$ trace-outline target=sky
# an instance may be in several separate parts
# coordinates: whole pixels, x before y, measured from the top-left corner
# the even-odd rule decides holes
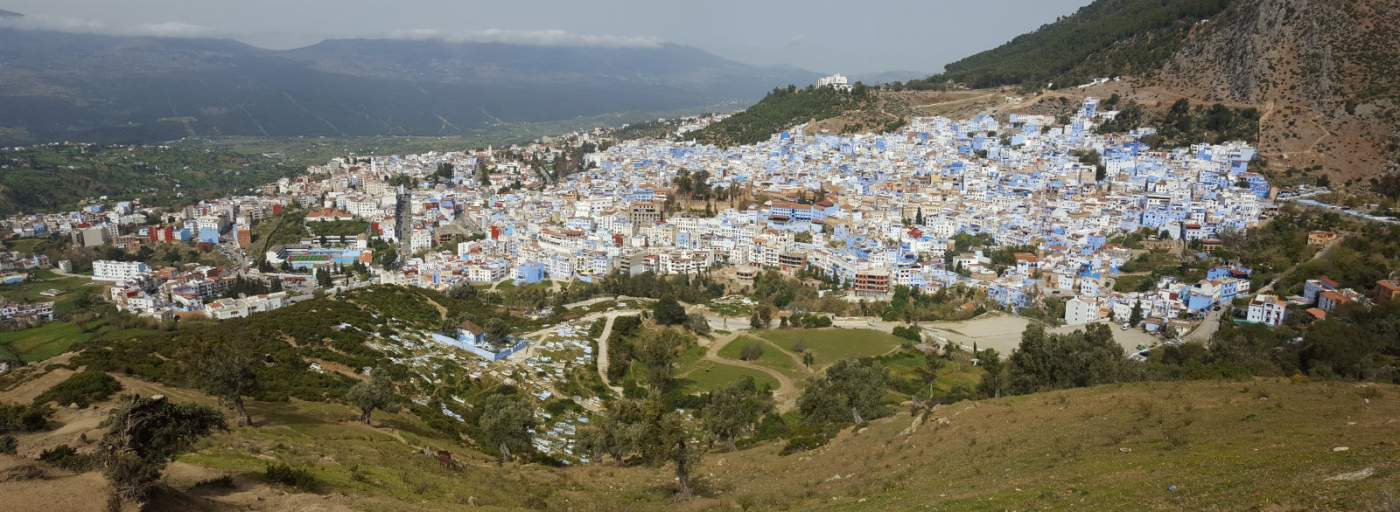
[[[787,65],[815,71],[865,74],[889,71],[937,72],[948,62],[995,46],[1090,3],[1086,0],[497,0],[0,0],[0,8],[25,14],[27,24],[65,30],[128,34],[231,37],[260,47],[281,49],[308,45],[332,37],[435,37],[530,44],[640,46],[667,42],[697,47],[727,58],[756,65]]]

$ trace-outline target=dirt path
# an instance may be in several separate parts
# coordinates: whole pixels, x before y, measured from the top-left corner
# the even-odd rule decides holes
[[[622,312],[613,312],[608,314],[604,328],[597,341],[598,351],[596,358],[597,362],[596,366],[600,377],[603,383],[620,396],[622,396],[623,392],[622,388],[612,385],[609,380],[608,375],[609,362],[608,355],[608,340],[611,334],[615,321],[618,316],[622,316]]]
[[[797,397],[799,394],[797,386],[787,375],[772,369],[745,361],[728,359],[719,356],[719,351],[737,338],[740,334],[734,333],[715,339],[708,345],[704,360],[719,364],[743,368],[762,372],[772,377],[778,382],[779,386],[774,392],[775,403],[780,413],[795,409]]]

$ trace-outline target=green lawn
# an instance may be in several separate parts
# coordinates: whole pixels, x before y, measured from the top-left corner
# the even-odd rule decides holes
[[[84,332],[76,323],[59,321],[46,324],[40,326],[16,331],[0,332],[0,345],[16,355],[26,362],[35,362],[44,360],[67,352],[76,345],[99,339],[113,339],[138,336],[154,332],[146,329],[118,329],[104,324],[92,332]]]
[[[718,352],[720,356],[727,359],[740,360],[740,354],[748,345],[757,344],[763,349],[763,354],[752,363],[772,369],[798,381],[805,379],[810,374],[807,370],[801,367],[784,351],[770,342],[746,335],[742,335],[727,345]]]
[[[777,380],[760,371],[717,363],[706,360],[699,360],[678,374],[687,392],[697,394],[721,389],[741,380],[745,377],[752,377],[759,386],[766,385],[774,389],[778,386]]]
[[[816,366],[823,367],[839,360],[882,355],[901,345],[905,340],[886,333],[869,329],[852,329],[827,328],[823,329],[783,329],[762,331],[754,334],[776,344],[786,350],[796,352],[792,349],[800,340],[814,356]]]
[[[90,334],[84,333],[75,324],[67,322],[55,322],[33,328],[7,332],[0,332],[0,345],[4,345],[27,362],[40,361],[65,352],[76,343],[90,339]]]

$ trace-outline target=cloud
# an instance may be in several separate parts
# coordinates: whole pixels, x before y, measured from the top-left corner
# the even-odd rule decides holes
[[[414,29],[392,32],[387,36],[394,39],[423,40],[436,40],[452,42],[496,43],[535,46],[564,47],[651,48],[662,46],[662,41],[654,38],[640,37],[593,35],[576,34],[561,30],[515,30],[491,29],[470,31],[450,32],[433,29]]]
[[[132,36],[144,36],[177,38],[216,37],[225,35],[210,27],[175,21],[170,21],[121,26],[109,24],[95,20],[76,18],[44,16],[25,16],[12,18],[0,18],[0,27],[35,30],[47,30],[64,32]]]
[[[656,38],[620,36],[575,34],[564,30],[511,30],[493,29],[479,30],[447,31],[435,29],[418,29],[395,31],[372,36],[392,39],[511,44],[518,45],[554,47],[657,48],[664,42]],[[25,16],[13,18],[0,18],[0,27],[108,35],[161,37],[170,38],[239,37],[235,34],[205,26],[177,21],[152,22],[129,25],[118,25],[90,19],[47,16]],[[364,37],[343,34],[329,37]]]

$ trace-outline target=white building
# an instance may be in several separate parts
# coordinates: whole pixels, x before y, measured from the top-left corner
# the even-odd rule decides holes
[[[1067,301],[1065,307],[1065,321],[1067,325],[1081,325],[1097,321],[1099,314],[1099,308],[1095,300],[1089,299],[1083,299],[1076,297]]]
[[[1282,325],[1286,314],[1286,303],[1273,295],[1258,295],[1250,303],[1247,314],[1247,321],[1251,323],[1260,323],[1276,327]]]
[[[839,74],[835,74],[818,79],[816,83],[816,87],[829,87],[839,91],[850,91],[853,87],[846,76]]]
[[[143,262],[126,262],[107,260],[98,260],[93,262],[93,280],[121,283],[142,277],[150,273],[149,267]]]

